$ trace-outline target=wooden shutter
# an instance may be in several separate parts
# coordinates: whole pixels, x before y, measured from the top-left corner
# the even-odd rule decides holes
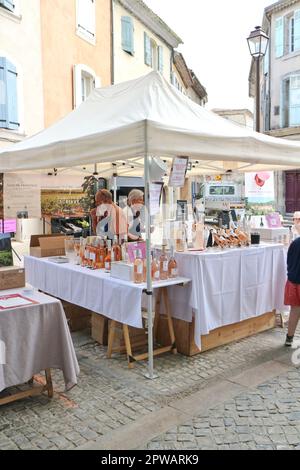
[[[300,10],[296,10],[294,14],[294,51],[299,50],[300,50]]]
[[[149,36],[144,32],[144,56],[145,64],[151,66],[152,66],[152,51],[151,40]]]
[[[7,9],[11,11],[14,11],[15,6],[14,2],[15,4],[14,0],[0,0],[0,6],[2,6]]]
[[[19,129],[18,111],[17,88],[17,71],[15,66],[8,61],[6,61],[7,93],[7,99],[8,121],[8,129]]]
[[[163,73],[163,48],[162,46],[158,46],[158,69],[160,73]]]
[[[134,30],[133,21],[131,17],[126,16],[122,16],[121,20],[122,32],[122,46],[123,50],[133,55],[134,53]]]
[[[289,98],[289,126],[299,126],[300,124],[300,74],[298,75],[294,75],[290,77]]]
[[[0,58],[0,128],[6,128],[7,126],[8,119],[7,110],[7,99],[6,72],[6,59],[1,57]]]
[[[275,26],[275,54],[276,58],[280,57],[283,55],[284,51],[284,24],[283,17],[281,17],[276,19]]]
[[[17,90],[17,74],[16,67],[12,64],[5,58],[0,58],[0,127],[17,130],[19,127],[18,113]]]

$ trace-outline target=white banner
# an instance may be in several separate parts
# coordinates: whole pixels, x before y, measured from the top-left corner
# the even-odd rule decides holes
[[[266,202],[270,202],[274,201],[275,197],[274,190],[274,173],[271,171],[256,172],[245,173],[245,197],[248,198],[249,202],[256,202],[261,203]]]
[[[24,216],[30,218],[41,218],[41,192],[40,179],[29,174],[16,174],[10,173],[8,174],[4,174],[4,193],[3,197],[4,201],[4,218],[15,218]]]

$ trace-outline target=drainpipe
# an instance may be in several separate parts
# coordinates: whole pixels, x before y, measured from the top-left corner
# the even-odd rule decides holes
[[[110,25],[110,31],[111,49],[111,83],[113,86],[115,78],[114,55],[114,0],[111,0],[110,9],[110,20],[111,18]]]

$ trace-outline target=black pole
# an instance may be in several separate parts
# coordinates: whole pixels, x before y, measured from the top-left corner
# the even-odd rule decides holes
[[[255,59],[256,63],[256,131],[259,132],[260,132],[260,58],[259,56]]]

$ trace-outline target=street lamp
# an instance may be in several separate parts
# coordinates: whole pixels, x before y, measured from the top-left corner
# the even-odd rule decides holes
[[[260,59],[265,56],[269,40],[269,38],[260,26],[256,26],[254,30],[250,34],[250,35],[247,39],[248,44],[250,53],[256,64],[256,131],[260,133]]]

